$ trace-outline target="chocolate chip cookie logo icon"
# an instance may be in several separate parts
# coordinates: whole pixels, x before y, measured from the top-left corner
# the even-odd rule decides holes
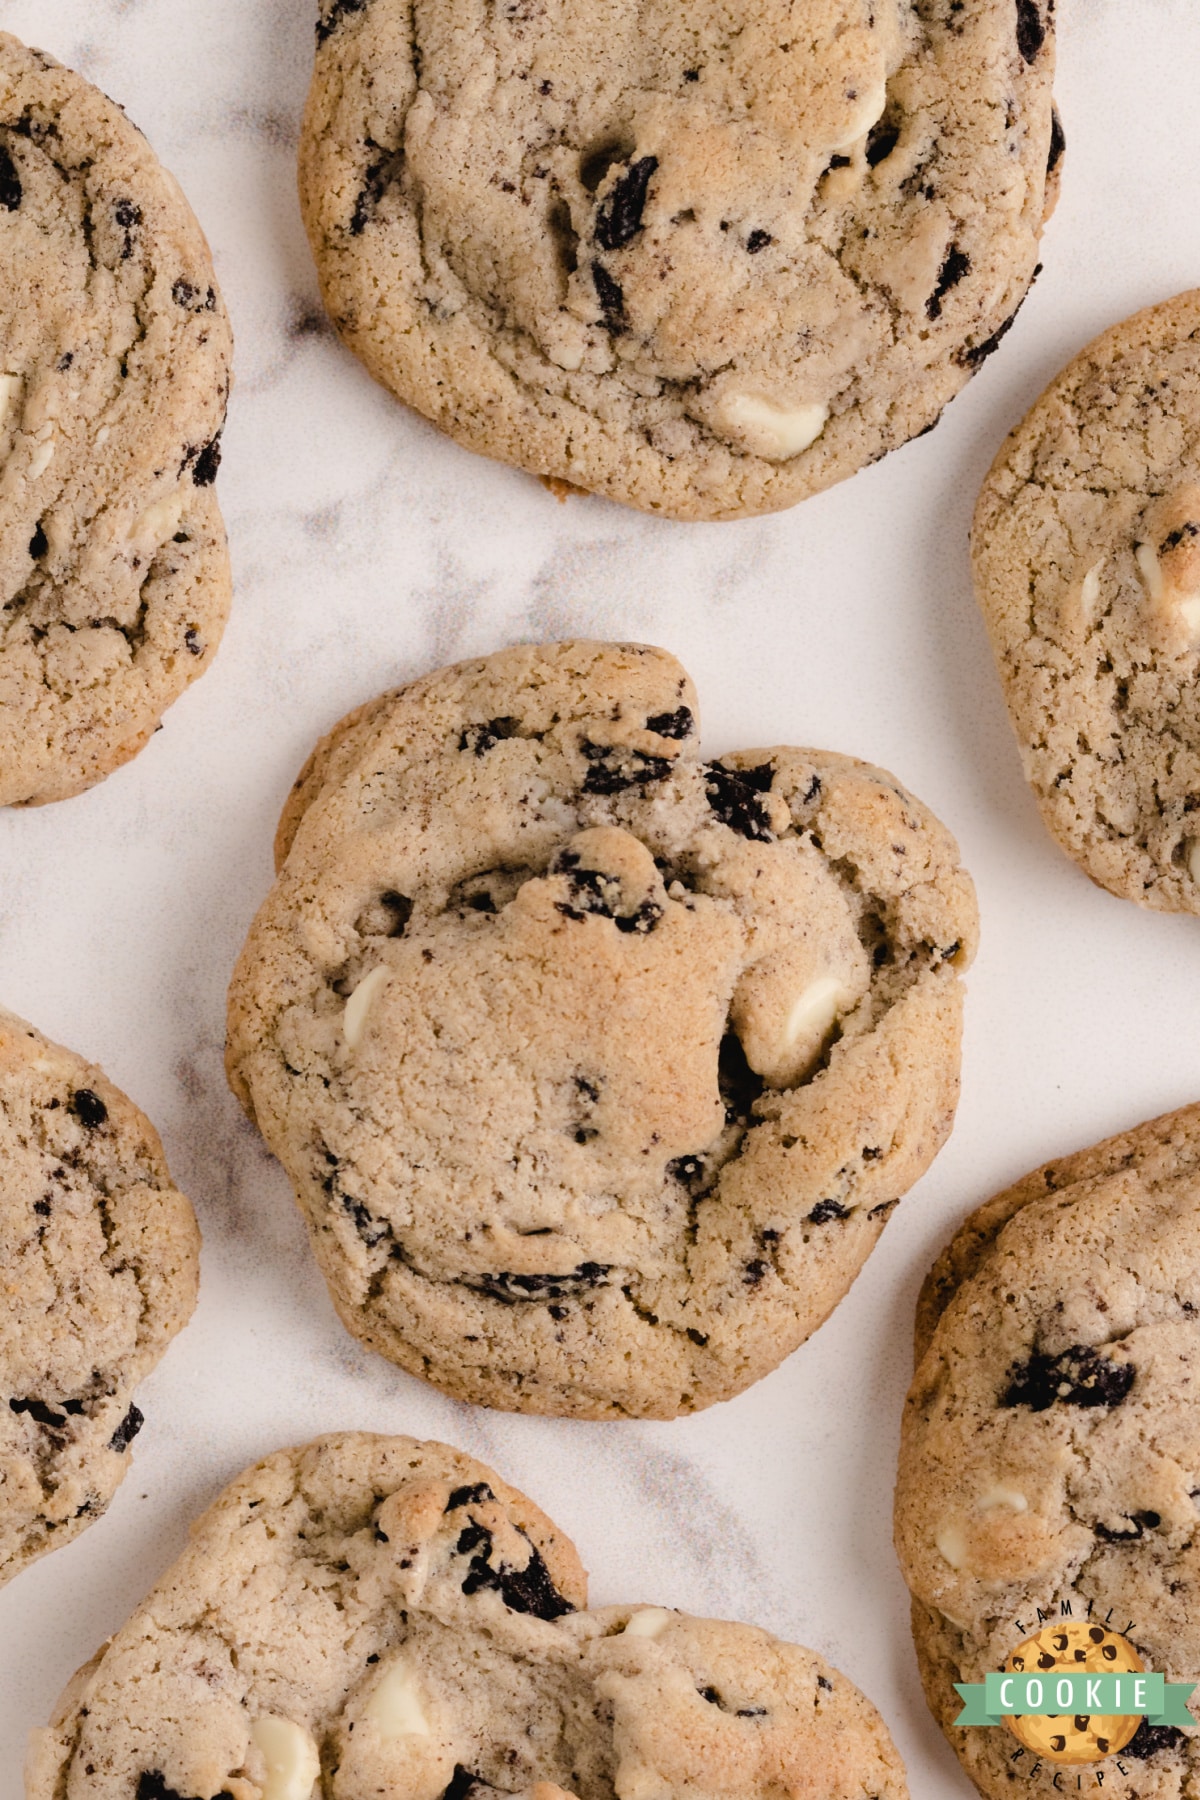
[[[1167,1683],[1161,1673],[1150,1672],[1129,1638],[1099,1623],[1065,1618],[1022,1640],[1009,1656],[1002,1671],[988,1674],[983,1683],[954,1683],[965,1704],[956,1726],[1005,1725],[1023,1746],[1047,1762],[1066,1765],[1096,1764],[1126,1748],[1144,1722],[1152,1727],[1190,1727],[1196,1723],[1186,1705],[1196,1683]]]

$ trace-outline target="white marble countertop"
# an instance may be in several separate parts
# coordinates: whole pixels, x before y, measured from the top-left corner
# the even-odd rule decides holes
[[[106,1517],[0,1594],[0,1800],[18,1800],[25,1730],[44,1721],[61,1686],[179,1550],[189,1519],[253,1457],[329,1428],[360,1427],[442,1436],[493,1462],[576,1537],[600,1601],[641,1598],[755,1621],[821,1649],[866,1689],[896,1735],[920,1800],[971,1791],[922,1704],[889,1530],[893,1468],[916,1288],[931,1257],[966,1209],[1041,1160],[1200,1096],[1200,924],[1148,915],[1093,888],[1046,837],[1026,789],[970,588],[965,535],[975,492],[1000,437],[1077,347],[1112,320],[1199,281],[1200,9],[1190,0],[1062,0],[1058,91],[1069,143],[1062,202],[1044,240],[1045,270],[1009,339],[931,435],[793,513],[739,525],[670,525],[591,499],[558,505],[531,479],[464,453],[376,388],[323,325],[295,195],[292,164],[313,39],[310,0],[0,0],[0,23],[83,71],[124,104],[182,182],[209,234],[238,337],[237,382],[220,485],[237,577],[234,615],[220,657],[137,760],[84,798],[0,818],[0,997],[51,1035],[95,1058],[153,1116],[206,1235],[198,1316],[138,1395],[148,1417],[130,1476]],[[963,1099],[954,1139],[895,1217],[855,1289],[813,1341],[741,1399],[674,1424],[577,1425],[486,1413],[453,1403],[359,1348],[336,1323],[282,1175],[227,1093],[221,1066],[224,986],[247,925],[269,882],[271,833],[282,797],[313,740],[354,703],[414,673],[513,641],[571,634],[644,638],[671,647],[697,678],[711,750],[789,740],[852,752],[888,765],[955,829],[980,892],[984,945],[970,982]]]

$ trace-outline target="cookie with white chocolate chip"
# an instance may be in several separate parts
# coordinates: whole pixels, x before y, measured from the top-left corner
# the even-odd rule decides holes
[[[1001,448],[980,495],[972,531],[976,591],[987,622],[1026,772],[1050,832],[1095,882],[1114,893],[1155,909],[1200,913],[1200,411],[1200,289],[1146,310],[1099,336],[1057,378]]]
[[[374,376],[465,446],[565,483],[676,518],[735,518],[786,507],[850,475],[927,428],[999,342],[1034,277],[1043,219],[1055,196],[1063,140],[1051,107],[1054,0],[765,0],[750,12],[721,0],[610,0],[609,5],[476,7],[461,0],[323,0],[301,154],[300,195],[327,305],[337,329]]]
[[[199,1238],[191,1207],[171,1182],[161,1145],[149,1121],[95,1067],[0,1009],[0,1585],[47,1551],[68,1543],[103,1513],[130,1466],[130,1446],[144,1421],[132,1395],[192,1313],[198,1280]]]
[[[179,188],[122,110],[83,78],[0,32],[0,805],[38,804],[76,795],[134,756],[155,732],[166,709],[210,663],[219,642],[231,598],[226,540],[213,486],[230,377],[231,335],[205,239]]]
[[[583,642],[522,646],[438,672],[360,708],[316,749],[286,806],[277,842],[278,879],[249,934],[230,989],[228,1068],[235,1091],[286,1168],[342,1321],[374,1348],[461,1398],[506,1408],[592,1417],[673,1416],[736,1394],[798,1347],[846,1292],[895,1206],[946,1139],[957,1100],[962,979],[976,940],[975,896],[948,831],[888,774],[840,755],[785,747],[703,759],[693,686],[674,658],[652,647]]]
[[[954,1727],[962,1704],[953,1683],[980,1682],[1047,1620],[1086,1622],[1106,1667],[1129,1667],[1107,1643],[1113,1631],[1127,1636],[1147,1667],[1173,1680],[1193,1680],[1200,1665],[1200,1583],[1196,1563],[1200,1486],[1200,1106],[1190,1106],[1039,1169],[971,1214],[936,1262],[922,1289],[917,1321],[917,1367],[905,1407],[895,1514],[897,1552],[912,1595],[914,1635],[929,1705],[977,1788],[996,1800],[1019,1784],[1037,1798],[1062,1790],[1061,1773],[996,1728]],[[1174,1800],[1193,1790],[1200,1770],[1200,1736],[1144,1721],[1130,1741],[1101,1764],[1104,1792],[1126,1800]]]
[[[825,1800],[908,1800],[902,1763],[878,1714],[854,1685],[817,1655],[750,1626],[690,1617],[658,1607],[586,1607],[586,1576],[572,1543],[528,1500],[475,1460],[440,1444],[345,1433],[273,1455],[234,1481],[196,1525],[186,1552],[64,1694],[49,1728],[32,1734],[25,1800],[209,1800],[308,1800],[314,1790],[338,1800],[401,1794],[419,1800],[631,1800],[674,1793],[752,1800],[770,1791]]]

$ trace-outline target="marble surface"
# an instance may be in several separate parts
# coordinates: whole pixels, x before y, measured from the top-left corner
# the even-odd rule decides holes
[[[600,1601],[640,1598],[756,1621],[818,1647],[856,1679],[884,1711],[922,1800],[971,1791],[923,1708],[890,1539],[891,1486],[915,1292],[930,1258],[966,1209],[1032,1165],[1200,1094],[1200,923],[1146,915],[1093,889],[1045,836],[1022,780],[969,582],[965,534],[975,491],[1000,438],[1072,352],[1108,322],[1200,280],[1198,7],[1188,0],[1062,0],[1059,97],[1070,142],[1062,202],[1044,240],[1045,271],[1009,339],[931,435],[793,514],[738,525],[674,526],[588,499],[559,506],[532,480],[462,452],[375,387],[324,326],[295,199],[293,161],[313,36],[309,0],[0,0],[0,24],[55,53],[123,102],[182,181],[210,237],[238,336],[237,382],[220,485],[237,575],[235,612],[220,658],[139,759],[89,795],[45,810],[0,816],[0,996],[52,1035],[96,1058],[153,1116],[206,1235],[199,1314],[139,1396],[148,1418],[130,1477],[105,1519],[0,1594],[0,1800],[18,1800],[25,1730],[46,1717],[61,1685],[175,1555],[191,1518],[243,1464],[280,1444],[346,1426],[440,1435],[494,1462],[577,1538]],[[221,1064],[224,984],[268,879],[272,825],[291,778],[316,736],[353,703],[421,670],[513,641],[568,634],[640,637],[670,646],[698,679],[710,748],[789,740],[851,751],[889,765],[953,826],[980,891],[984,944],[970,983],[963,1100],[953,1141],[901,1208],[853,1292],[811,1344],[744,1397],[686,1422],[602,1427],[501,1416],[459,1406],[358,1348],[335,1321],[282,1176],[226,1091]]]

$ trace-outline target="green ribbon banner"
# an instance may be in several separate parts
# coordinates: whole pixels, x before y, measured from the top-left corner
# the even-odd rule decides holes
[[[953,1684],[966,1705],[954,1722],[956,1726],[993,1726],[1009,1716],[1107,1715],[1112,1716],[1145,1716],[1153,1726],[1193,1726],[1197,1723],[1185,1705],[1197,1683],[1167,1683],[1161,1673],[1099,1673],[1053,1669],[1047,1672],[1014,1672],[988,1673],[984,1683]]]

